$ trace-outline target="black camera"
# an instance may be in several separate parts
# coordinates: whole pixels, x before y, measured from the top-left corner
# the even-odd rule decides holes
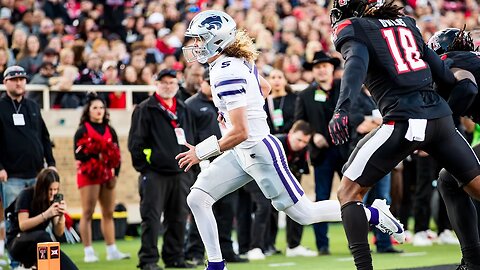
[[[53,202],[61,202],[63,199],[63,194],[59,193],[58,193],[54,195]]]

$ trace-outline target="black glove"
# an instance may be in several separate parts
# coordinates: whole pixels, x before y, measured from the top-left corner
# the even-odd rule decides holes
[[[348,121],[348,115],[346,111],[340,110],[341,111],[336,111],[333,116],[329,123],[329,131],[332,141],[335,145],[343,144],[349,140]]]

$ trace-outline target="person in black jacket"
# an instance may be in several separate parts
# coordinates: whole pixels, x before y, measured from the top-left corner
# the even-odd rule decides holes
[[[335,105],[339,97],[340,84],[340,80],[335,80],[333,74],[335,67],[340,66],[340,59],[329,56],[322,51],[314,53],[314,58],[311,63],[305,63],[305,69],[311,69],[315,80],[306,89],[299,93],[297,100],[295,111],[295,120],[303,120],[309,123],[315,132],[309,146],[311,160],[314,170],[316,201],[326,200],[330,198],[334,173],[336,172],[341,176],[341,168],[346,161],[345,156],[344,146],[336,146],[328,138],[328,121],[332,117]],[[328,227],[328,223],[319,223],[314,225],[314,229],[317,247],[321,255],[326,255],[330,254],[329,248]]]
[[[166,267],[177,268],[190,268],[194,266],[185,262],[183,249],[186,221],[188,213],[186,202],[188,191],[192,183],[191,174],[181,171],[174,157],[179,153],[186,150],[185,143],[194,141],[194,126],[192,116],[189,110],[182,101],[175,97],[178,90],[178,83],[175,70],[165,69],[158,74],[156,83],[157,91],[151,96],[138,105],[133,112],[128,141],[128,147],[131,154],[133,166],[140,173],[139,182],[141,225],[141,247],[138,253],[139,259],[139,267],[143,269],[156,270],[161,269],[157,264],[159,257],[157,246],[161,216],[164,212],[164,220],[165,230],[162,252],[162,257]]]
[[[218,112],[213,102],[210,83],[209,70],[205,69],[199,92],[186,100],[186,105],[191,111],[197,131],[194,136],[194,145],[199,143],[212,135],[216,135],[219,139],[222,135],[221,129],[217,120]],[[232,234],[237,195],[236,191],[222,198],[215,203],[213,207],[214,214],[217,221],[221,251],[224,257],[227,262],[247,262],[248,260],[239,257],[233,249],[231,238]],[[196,264],[203,264],[205,250],[194,219],[192,218],[189,222],[186,247],[186,258]],[[210,160],[206,160],[201,162],[199,168],[204,169],[209,166]],[[196,175],[200,172],[198,170],[194,170]]]
[[[25,188],[35,184],[35,178],[39,171],[44,168],[45,162],[50,168],[55,168],[55,160],[53,156],[51,143],[49,133],[41,115],[39,106],[35,102],[24,97],[27,74],[23,68],[19,66],[13,66],[6,69],[4,73],[4,84],[6,88],[6,92],[0,100],[0,180],[2,183],[2,202],[4,209],[9,206],[18,195]]]

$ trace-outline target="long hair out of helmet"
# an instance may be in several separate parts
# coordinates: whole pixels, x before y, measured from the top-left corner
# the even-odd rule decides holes
[[[473,40],[469,32],[465,31],[465,25],[462,30],[455,28],[447,28],[438,32],[434,33],[427,43],[429,47],[433,50],[439,55],[446,53],[450,51],[477,51],[478,47],[476,48]]]
[[[348,18],[355,17],[370,17],[386,19],[396,19],[404,14],[400,11],[404,8],[396,5],[392,0],[386,2],[383,0],[335,0],[333,7],[331,11],[330,16],[332,27],[336,25],[340,21]]]
[[[478,51],[478,47],[475,47],[474,41],[473,40],[470,34],[470,32],[465,31],[465,25],[462,30],[460,30],[448,48],[448,51]]]

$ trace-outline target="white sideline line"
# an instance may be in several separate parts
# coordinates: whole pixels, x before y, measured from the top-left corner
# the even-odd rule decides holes
[[[403,253],[399,254],[399,256],[406,257],[410,257],[423,256],[427,255],[427,252],[412,252],[410,253]]]
[[[276,263],[268,264],[269,267],[281,267],[294,266],[297,264],[293,262],[287,262],[285,263]]]
[[[340,258],[336,259],[336,261],[345,262],[349,261],[353,261],[354,260],[353,257],[343,257],[345,258]]]

